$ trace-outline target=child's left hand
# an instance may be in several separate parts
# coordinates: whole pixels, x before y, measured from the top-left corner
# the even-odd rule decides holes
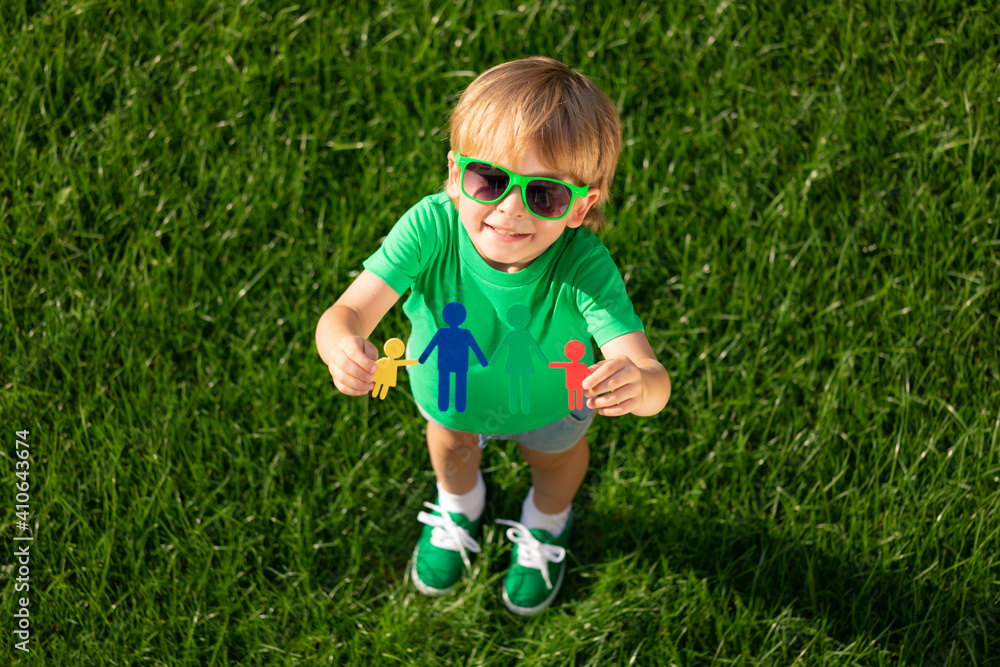
[[[612,339],[600,347],[605,359],[590,366],[592,372],[582,383],[588,406],[604,416],[619,416],[627,414],[649,417],[661,411],[669,399],[671,388],[669,376],[654,354],[643,332],[632,332]]]
[[[587,399],[587,406],[592,409],[597,409],[599,414],[606,416],[619,416],[631,413],[637,406],[642,404],[644,395],[641,369],[628,357],[621,356],[595,363],[589,367],[592,372],[582,383]]]

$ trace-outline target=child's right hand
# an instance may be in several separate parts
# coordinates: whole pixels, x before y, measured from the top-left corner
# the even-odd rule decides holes
[[[374,387],[374,374],[377,369],[377,349],[375,345],[366,339],[356,336],[345,336],[334,347],[331,362],[328,366],[335,385],[340,392],[352,396],[360,396],[372,391]]]
[[[374,273],[364,270],[332,306],[325,311],[317,324],[316,335],[317,350],[329,370],[337,389],[346,395],[359,396],[374,390],[374,376],[377,370],[378,351],[375,345],[367,340],[379,322],[398,299],[400,295]]]

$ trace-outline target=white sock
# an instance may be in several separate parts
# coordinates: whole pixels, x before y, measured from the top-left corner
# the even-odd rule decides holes
[[[486,490],[481,472],[477,470],[477,480],[475,486],[469,492],[462,494],[452,494],[446,491],[439,482],[437,484],[438,494],[438,505],[447,512],[462,513],[471,521],[478,519],[484,510]]]
[[[540,511],[534,503],[534,487],[531,487],[522,507],[522,514],[519,522],[529,529],[542,529],[551,533],[554,537],[558,537],[564,530],[568,521],[571,508],[569,505],[564,511],[557,514],[547,514]]]

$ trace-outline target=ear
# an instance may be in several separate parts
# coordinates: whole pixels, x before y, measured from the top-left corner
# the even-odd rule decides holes
[[[455,160],[454,151],[448,151],[448,178],[446,190],[450,198],[454,200],[458,199],[460,194],[459,182],[461,175],[461,170]]]
[[[593,187],[588,190],[588,194],[584,197],[576,199],[573,204],[573,210],[566,219],[566,226],[573,229],[578,228],[583,225],[584,220],[590,208],[596,203],[600,196],[601,192],[599,189]]]

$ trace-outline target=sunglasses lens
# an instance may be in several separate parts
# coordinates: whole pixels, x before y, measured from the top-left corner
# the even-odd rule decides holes
[[[480,162],[471,162],[466,165],[462,184],[463,190],[467,196],[482,202],[491,203],[501,198],[509,184],[509,176],[503,171],[489,164]]]
[[[537,216],[552,219],[559,218],[565,214],[572,200],[572,192],[563,184],[551,181],[543,181],[539,180],[528,183],[525,194],[529,209]]]

